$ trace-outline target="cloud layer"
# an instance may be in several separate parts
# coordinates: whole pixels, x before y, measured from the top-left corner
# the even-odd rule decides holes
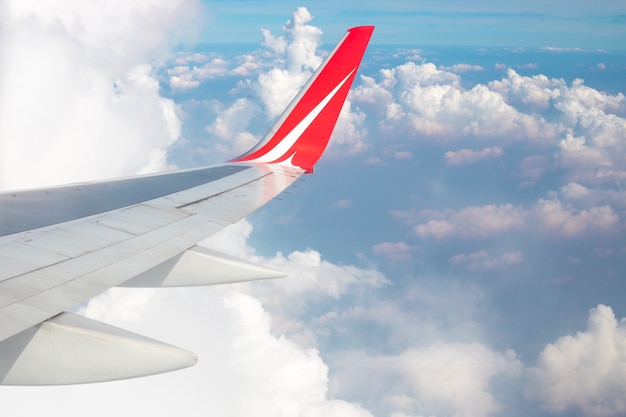
[[[273,231],[271,236],[257,229],[264,239],[299,242],[279,251],[256,252],[252,246],[254,223],[241,221],[206,243],[219,250],[289,272],[287,279],[214,288],[163,291],[115,289],[81,307],[84,314],[194,350],[201,359],[196,367],[174,374],[118,383],[44,389],[4,388],[3,405],[13,416],[49,412],[63,402],[65,415],[110,415],[121,410],[154,415],[369,416],[509,416],[558,414],[616,416],[625,414],[624,329],[608,304],[618,311],[624,249],[626,100],[621,92],[605,93],[582,82],[540,75],[541,64],[493,64],[498,79],[467,81],[489,75],[490,65],[426,62],[424,51],[412,49],[383,53],[373,51],[344,107],[323,172],[309,182],[314,195],[300,194],[298,202],[311,215],[284,231],[276,219],[292,217],[300,207],[267,207],[267,216],[257,221]],[[146,2],[97,4],[9,2],[2,5],[1,53],[3,122],[0,126],[0,187],[15,187],[137,173],[179,163],[173,156],[180,149],[201,157],[201,163],[217,162],[250,148],[323,59],[322,34],[306,8],[297,8],[279,34],[263,29],[261,49],[224,55],[210,52],[168,53],[168,45],[184,36],[201,7],[194,1]],[[333,244],[349,226],[349,244],[335,251],[309,243],[321,235]],[[598,306],[590,311],[587,329],[570,335],[556,327],[581,328],[580,319],[590,304]],[[192,123],[199,125],[197,136],[181,134]],[[610,65],[593,65],[596,70],[610,71]]]

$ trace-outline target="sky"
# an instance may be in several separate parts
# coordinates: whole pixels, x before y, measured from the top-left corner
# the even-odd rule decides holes
[[[253,215],[205,241],[207,246],[287,272],[285,279],[206,288],[168,289],[113,289],[77,307],[76,312],[196,352],[198,365],[178,372],[134,380],[66,387],[1,387],[2,412],[15,416],[49,415],[324,416],[353,417],[626,416],[626,190],[626,61],[623,5],[613,2],[567,2],[526,2],[524,6],[472,2],[387,2],[384,13],[364,1],[344,9],[288,2],[106,1],[50,0],[0,2],[0,189],[11,189],[97,179],[218,163],[246,151],[258,140],[347,28],[361,23],[377,26],[328,150],[313,173]]]
[[[262,26],[277,31],[283,26],[285,10],[294,10],[299,6],[305,6],[316,19],[316,23],[333,39],[339,38],[346,27],[370,24],[378,26],[377,38],[373,41],[380,44],[407,45],[531,46],[537,47],[544,46],[623,49],[623,40],[626,35],[626,3],[610,0],[587,1],[583,0],[532,0],[521,2],[445,0],[418,0],[414,1],[400,0],[383,1],[367,0],[350,0],[341,2],[319,1],[308,4],[289,0],[264,2],[243,0],[235,1],[205,1],[208,22],[202,29],[202,38],[205,42],[218,43],[241,42],[259,42],[258,27]]]

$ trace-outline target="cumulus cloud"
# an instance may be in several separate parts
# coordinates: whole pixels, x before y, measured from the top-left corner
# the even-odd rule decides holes
[[[255,51],[254,53],[223,56],[215,53],[205,54],[194,52],[179,52],[177,57],[172,62],[174,65],[165,69],[164,73],[172,90],[176,92],[192,90],[198,87],[206,81],[229,77],[249,77],[257,75],[260,71],[266,68],[272,64],[264,60],[263,52]]]
[[[516,140],[554,140],[559,131],[558,126],[552,126],[540,115],[523,113],[508,104],[501,94],[482,84],[478,84],[468,90],[462,88],[459,75],[439,68],[431,63],[417,64],[410,62],[390,69],[379,70],[379,81],[369,78],[364,78],[364,83],[355,90],[354,99],[359,105],[385,107],[382,112],[385,116],[381,121],[384,130],[391,130],[413,136],[428,136],[437,138],[456,139],[467,136],[494,140],[504,137]]]
[[[218,65],[207,63],[204,67],[191,70],[184,66],[180,74],[175,74],[175,67],[172,71],[181,87],[196,87],[202,79],[206,79],[216,74],[227,74],[244,77],[233,91],[238,93],[247,92],[246,98],[237,98],[234,103],[225,105],[217,112],[215,120],[207,129],[212,139],[216,139],[220,142],[210,150],[214,157],[231,157],[244,151],[244,142],[250,148],[269,127],[271,122],[281,114],[323,61],[326,53],[320,49],[322,31],[309,23],[314,19],[306,8],[300,6],[293,14],[292,18],[285,23],[282,35],[275,35],[267,29],[261,30],[264,38],[263,44],[271,53],[257,51],[239,58],[240,64],[232,70],[228,69],[219,60]],[[364,126],[366,115],[362,110],[354,109],[349,98],[342,108],[329,145],[329,155],[357,154],[369,148],[367,141],[367,131]],[[230,120],[228,132],[219,128],[226,120]],[[256,117],[263,122],[252,123]],[[256,75],[256,79],[249,78]]]
[[[626,151],[626,100],[623,93],[611,94],[586,86],[583,80],[576,79],[569,84],[562,78],[550,78],[545,75],[522,76],[514,70],[498,64],[498,69],[506,69],[506,74],[499,80],[464,88],[460,76],[447,67],[438,67],[431,63],[407,63],[395,67],[381,69],[376,77],[362,76],[361,83],[352,94],[352,100],[371,117],[377,118],[379,134],[389,137],[415,138],[421,140],[435,139],[437,144],[459,141],[498,142],[492,147],[474,147],[483,150],[478,154],[465,150],[447,154],[446,161],[450,163],[499,155],[486,150],[502,149],[503,154],[515,141],[525,141],[541,152],[522,162],[516,175],[523,180],[522,185],[533,185],[542,177],[550,161],[568,181],[605,186],[623,181],[626,176],[626,162],[621,157]],[[546,150],[552,151],[547,159]]]
[[[320,252],[312,249],[284,254],[280,252],[271,257],[259,256],[246,242],[252,231],[252,225],[245,219],[202,242],[205,245],[241,258],[272,267],[288,274],[289,279],[270,280],[261,285],[241,285],[241,287],[262,301],[264,305],[277,314],[283,315],[300,313],[307,307],[307,303],[324,299],[339,299],[350,291],[360,288],[376,289],[391,284],[383,274],[375,269],[362,268],[352,265],[337,265],[325,260]]]
[[[507,73],[507,77],[501,80],[496,80],[489,83],[489,87],[493,90],[499,92],[504,95],[508,102],[517,105],[522,105],[529,109],[536,111],[544,110],[548,108],[551,100],[559,96],[559,87],[564,84],[563,80],[550,80],[545,75],[541,74],[530,77],[522,77],[512,69],[508,69]]]
[[[587,416],[599,417],[618,416],[626,414],[626,334],[625,319],[618,322],[611,308],[605,305],[599,305],[590,310],[586,332],[579,332],[573,336],[563,336],[543,349],[535,367],[528,370],[529,380],[527,391],[528,396],[550,411],[556,413],[561,413],[567,410],[577,409]]]
[[[189,90],[197,87],[205,80],[220,77],[226,75],[229,71],[227,62],[222,58],[215,58],[201,67],[195,66],[191,67],[187,65],[178,65],[166,70],[166,73],[169,77],[169,85],[176,90]],[[189,57],[183,58],[178,58],[177,61],[182,60],[188,62],[192,62],[201,58],[196,52]]]
[[[424,211],[419,215],[431,218],[425,222],[417,225],[413,228],[413,232],[420,237],[433,237],[440,239],[452,235],[467,238],[480,238],[524,228],[525,224],[525,215],[524,211],[509,204],[503,205],[489,205],[477,207],[469,207],[456,211]]]
[[[149,296],[136,297],[144,290],[117,290],[113,297],[105,295],[92,300],[82,312],[92,317],[128,327],[138,327],[156,337],[176,337],[176,341],[199,354],[199,363],[189,370],[170,375],[170,379],[151,378],[127,382],[118,387],[109,387],[107,398],[114,403],[129,402],[131,412],[135,404],[144,404],[139,399],[145,394],[152,415],[171,415],[169,396],[172,378],[184,378],[180,385],[186,387],[175,394],[177,407],[185,406],[187,415],[216,414],[234,416],[246,416],[252,414],[262,416],[318,415],[367,417],[372,415],[356,404],[328,398],[328,368],[316,349],[300,347],[286,336],[274,333],[271,316],[257,299],[231,287],[208,288],[173,290],[161,295],[158,291],[148,291]],[[92,411],[92,415],[107,415],[107,408]],[[184,330],[180,329],[180,323],[187,323]],[[73,412],[72,404],[65,411]],[[128,315],[135,316],[129,323]]]
[[[569,182],[560,188],[558,192],[561,199],[579,207],[590,208],[596,206],[607,205],[611,207],[618,213],[620,208],[626,207],[626,191],[619,188],[598,188],[586,186],[576,182]]]
[[[236,155],[241,154],[250,149],[258,142],[259,139],[245,129],[253,118],[260,114],[261,110],[257,104],[253,101],[245,98],[239,98],[228,108],[220,112],[212,123],[206,127],[206,131],[217,141],[213,146],[216,151],[220,154]]]
[[[626,144],[622,139],[626,134],[626,121],[623,117],[626,111],[626,100],[622,93],[612,95],[586,86],[582,80],[576,79],[569,85],[562,79],[551,79],[543,75],[536,75],[531,77],[521,76],[510,68],[505,79],[489,82],[489,88],[502,94],[506,101],[517,108],[527,112],[542,112],[553,110],[549,121],[553,130],[558,136],[556,157],[569,180],[593,183],[620,180],[626,176],[626,167],[624,161],[618,156],[624,153]]]
[[[440,211],[424,210],[419,212],[405,211],[396,211],[392,213],[394,217],[401,219],[408,223],[419,223],[413,227],[414,234],[419,237],[429,237],[440,239],[452,236],[467,239],[477,239],[520,230],[532,230],[536,233],[562,237],[574,237],[586,233],[610,232],[616,230],[620,223],[619,217],[608,205],[592,207],[588,209],[578,210],[562,204],[559,200],[549,199],[541,199],[532,208],[517,207],[510,204],[477,206],[464,208],[457,210],[444,210]]]
[[[377,244],[372,247],[372,253],[376,255],[383,256],[388,259],[395,261],[403,261],[410,260],[414,252],[418,249],[417,246],[411,245],[401,241],[402,242],[382,242]]]
[[[175,2],[141,1],[129,3],[118,1],[91,4],[76,2],[5,2],[1,17],[0,58],[2,76],[0,80],[0,108],[4,117],[0,129],[0,188],[10,188],[69,182],[159,170],[165,165],[167,148],[180,136],[180,122],[177,107],[174,102],[161,96],[152,61],[167,52],[168,41],[186,30],[182,26],[192,27],[192,17],[200,8],[195,0],[180,0]]]
[[[353,390],[368,393],[369,398],[376,398],[387,415],[443,415],[459,417],[476,417],[487,416],[499,410],[500,406],[493,395],[490,383],[494,377],[514,377],[520,373],[523,367],[513,351],[497,352],[480,343],[438,343],[419,349],[408,349],[395,356],[368,356],[353,351],[350,356],[343,359],[350,364],[349,369],[344,369],[338,374],[340,392]],[[364,379],[362,375],[377,375],[377,377]]]
[[[461,265],[470,270],[491,270],[513,264],[517,264],[523,261],[523,255],[521,251],[509,252],[496,256],[491,256],[485,251],[480,251],[469,254],[458,254],[449,259],[449,263],[456,265]]]
[[[294,13],[292,18],[283,27],[286,36],[276,37],[267,30],[263,31],[265,45],[269,45],[281,58],[285,64],[282,68],[277,67],[259,76],[258,83],[255,87],[264,105],[269,118],[273,118],[279,115],[287,106],[292,99],[321,63],[323,59],[317,50],[321,44],[322,31],[318,28],[308,24],[313,18],[306,8],[300,6]]]
[[[619,225],[619,219],[618,215],[614,213],[610,206],[593,207],[588,210],[582,210],[576,211],[564,207],[559,201],[551,200],[541,200],[533,207],[532,214],[549,232],[554,232],[561,236],[570,237],[577,236],[584,232],[602,231],[607,232],[612,230]]]
[[[447,165],[463,165],[476,163],[482,160],[489,159],[498,158],[503,155],[503,149],[497,145],[493,147],[485,148],[479,151],[475,151],[470,149],[462,149],[458,151],[447,151],[444,155]]]

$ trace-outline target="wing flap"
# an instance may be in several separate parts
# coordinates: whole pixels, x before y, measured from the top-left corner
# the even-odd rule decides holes
[[[302,170],[280,167],[252,166],[247,169],[238,171],[215,182],[197,186],[155,199],[127,209],[120,209],[60,225],[12,235],[13,239],[0,245],[10,248],[14,245],[21,245],[36,251],[48,264],[39,263],[36,269],[0,281],[0,293],[5,295],[0,306],[0,341],[26,328],[33,326],[111,287],[116,286],[180,254],[224,227],[244,217],[267,202],[295,180]],[[98,245],[71,258],[57,253],[77,251],[73,248],[55,248],[55,234],[63,235],[65,228],[86,231],[98,228],[111,229],[103,234],[119,239],[105,239]],[[134,218],[140,219],[142,213],[150,212],[152,218],[134,231],[142,233],[135,235],[118,229],[125,224],[128,230]]]
[[[195,246],[168,260],[122,284],[125,287],[171,287],[213,285],[283,277],[287,275],[279,271],[253,263],[237,259],[230,256],[202,246]]]
[[[70,313],[63,313],[0,342],[0,383],[4,385],[54,385],[88,383],[124,379],[166,372],[192,366],[196,361],[196,355],[185,350],[93,320]]]
[[[26,239],[17,239],[4,243],[0,243],[0,280],[6,279],[56,263],[68,259],[67,257],[38,248],[28,244],[28,242],[22,242]]]
[[[114,229],[123,231],[134,235],[138,235],[149,232],[149,231],[166,225],[181,218],[188,214],[177,211],[167,210],[146,204],[140,204],[128,208],[122,209],[113,214],[99,216],[94,222]]]

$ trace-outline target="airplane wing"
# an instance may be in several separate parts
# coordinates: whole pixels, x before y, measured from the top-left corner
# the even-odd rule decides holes
[[[208,285],[284,276],[280,272],[195,245],[201,240],[248,215],[272,199],[304,174],[311,171],[325,149],[373,30],[371,26],[351,28],[257,146],[248,152],[224,164],[189,170],[50,188],[0,193],[0,385],[51,385],[95,382],[129,378],[180,369],[195,364],[196,356],[188,351],[65,311],[114,286],[152,287]]]

